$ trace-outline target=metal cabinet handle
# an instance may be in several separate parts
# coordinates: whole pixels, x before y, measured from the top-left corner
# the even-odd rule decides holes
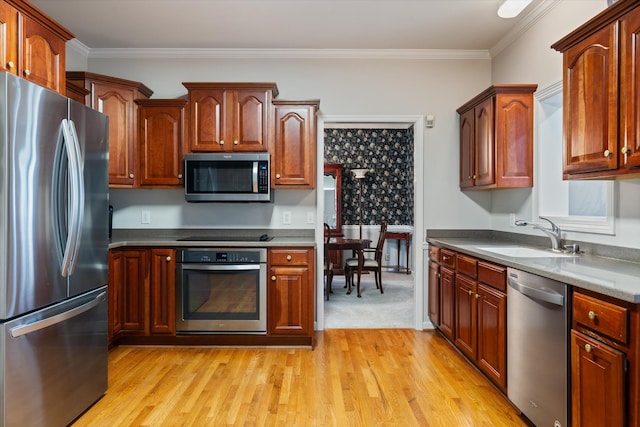
[[[281,176],[278,172],[275,177],[277,178],[275,179],[280,179]]]
[[[590,320],[595,320],[597,318],[597,314],[593,311],[589,311],[588,316]]]
[[[589,353],[592,351],[592,346],[589,344],[585,344],[585,351]]]
[[[129,176],[130,179],[133,179],[134,178],[134,174],[132,173],[130,173]]]
[[[178,179],[182,179],[183,177],[183,175],[182,174],[178,174],[177,178],[178,176]]]
[[[8,64],[7,63],[9,69],[13,69],[15,67],[15,63],[13,61],[9,61]]]
[[[275,276],[271,276],[271,280],[274,281],[276,280],[276,276],[274,275]]]
[[[171,261],[171,257],[169,256],[167,256],[166,259],[167,262],[170,262]]]
[[[632,150],[626,146],[624,146],[623,148],[622,146],[621,153],[625,155],[627,154],[631,154]]]
[[[468,290],[468,294],[470,297],[473,293],[472,290]]]
[[[476,299],[479,299],[480,297],[480,295],[476,293],[475,295]]]
[[[240,143],[236,140],[235,139],[233,143],[235,144],[233,145],[237,145]]]
[[[292,258],[291,255],[287,255],[286,259],[288,260],[286,261],[291,261]]]
[[[221,140],[220,143],[220,145],[224,145],[225,144],[224,140]]]
[[[611,159],[612,158],[612,154],[610,150],[605,150],[604,153],[604,157]]]
[[[27,70],[24,70],[24,75],[28,77],[29,75],[30,77],[31,71],[29,69],[25,69]]]

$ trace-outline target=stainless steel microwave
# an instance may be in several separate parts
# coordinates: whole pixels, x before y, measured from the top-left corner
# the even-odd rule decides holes
[[[193,153],[184,155],[185,187],[185,199],[189,202],[272,202],[272,196],[270,185],[270,157],[268,153]]]

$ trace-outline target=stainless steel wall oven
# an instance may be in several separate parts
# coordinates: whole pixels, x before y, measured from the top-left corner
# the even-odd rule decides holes
[[[266,292],[267,268],[266,263],[267,251],[263,248],[190,248],[178,251],[176,275],[176,316],[178,333],[259,333],[266,334]]]

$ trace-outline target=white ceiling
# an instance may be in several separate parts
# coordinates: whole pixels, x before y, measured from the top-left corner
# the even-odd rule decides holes
[[[534,0],[518,18],[501,19],[496,15],[498,0],[30,0],[33,4],[74,33],[79,41],[90,49],[147,49],[154,48],[177,49],[198,48],[221,49],[409,49],[490,50],[506,36],[559,0]]]

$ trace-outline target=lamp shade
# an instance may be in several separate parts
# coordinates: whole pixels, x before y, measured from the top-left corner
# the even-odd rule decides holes
[[[363,168],[353,168],[355,169],[351,169],[351,171],[354,175],[354,178],[357,179],[364,179],[366,175],[367,172],[369,172],[369,169]]]
[[[498,16],[505,18],[511,18],[515,17],[519,14],[530,4],[532,0],[500,0],[498,4]]]

